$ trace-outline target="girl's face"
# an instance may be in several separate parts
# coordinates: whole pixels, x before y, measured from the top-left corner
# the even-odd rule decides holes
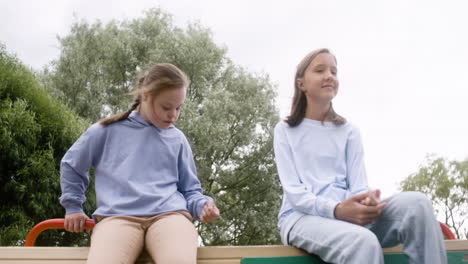
[[[179,116],[181,107],[184,102],[186,92],[184,88],[180,88],[176,89],[169,89],[161,91],[158,96],[152,97],[146,92],[142,95],[142,100],[139,112],[142,117],[148,122],[161,129],[167,129],[171,125],[175,123]]]
[[[336,95],[338,90],[339,84],[337,77],[337,66],[335,57],[329,53],[320,53],[314,58],[306,69],[303,77],[296,80],[298,88],[304,92],[307,98],[307,101],[312,101],[320,103],[329,103]]]

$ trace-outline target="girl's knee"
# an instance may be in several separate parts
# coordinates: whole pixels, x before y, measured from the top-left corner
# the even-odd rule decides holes
[[[399,207],[410,207],[415,206],[432,207],[432,204],[425,194],[418,192],[413,191],[409,191],[407,192],[403,192],[396,195],[391,198],[390,199],[391,202],[396,204],[398,208]]]
[[[429,200],[426,195],[420,192],[414,191],[408,191],[406,192],[402,192],[401,194],[405,196],[408,200],[416,202],[429,202]]]
[[[408,204],[411,208],[416,209],[430,210],[432,213],[432,203],[427,197],[425,194],[418,192],[403,192],[402,194],[404,197],[404,202]]]
[[[409,221],[420,221],[416,219],[432,219],[434,215],[433,206],[432,208],[432,203],[423,193],[410,191],[412,192],[403,192],[399,194],[395,197],[396,206],[394,207],[396,211],[395,212],[400,215],[404,218],[409,219],[413,219]]]

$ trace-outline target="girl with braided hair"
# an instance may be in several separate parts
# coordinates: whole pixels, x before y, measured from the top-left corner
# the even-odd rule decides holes
[[[196,263],[196,258],[198,235],[192,221],[210,222],[219,217],[219,211],[211,198],[202,194],[190,146],[184,134],[174,126],[185,98],[186,91],[189,81],[186,75],[173,64],[164,63],[152,65],[139,80],[137,87],[132,93],[136,99],[129,111],[106,118],[91,126],[73,145],[67,152],[61,162],[61,193],[60,202],[65,209],[65,230],[72,232],[82,232],[87,218],[83,211],[82,205],[85,199],[85,192],[89,184],[89,168],[95,168],[96,211],[92,215],[97,223],[93,231],[87,263],[134,263],[144,246],[156,263]]]

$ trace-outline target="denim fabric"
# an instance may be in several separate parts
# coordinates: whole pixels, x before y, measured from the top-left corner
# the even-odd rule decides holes
[[[414,264],[418,263],[431,264],[447,264],[447,258],[440,227],[434,216],[433,208],[430,201],[421,193],[413,192],[403,192],[384,200],[387,204],[382,213],[374,222],[366,226],[361,226],[338,220],[309,215],[302,216],[292,228],[289,234],[289,244],[320,256],[324,261],[332,263],[384,263],[382,247],[389,247],[403,244],[403,251],[409,258],[409,263]]]

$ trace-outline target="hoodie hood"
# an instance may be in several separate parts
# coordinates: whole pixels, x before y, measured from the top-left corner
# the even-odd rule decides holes
[[[151,127],[149,126],[156,128],[158,131],[165,130],[157,127],[143,119],[143,117],[135,110],[133,111],[132,111],[128,117],[129,125],[133,127]],[[169,129],[174,128],[174,125],[172,124],[166,129]]]

